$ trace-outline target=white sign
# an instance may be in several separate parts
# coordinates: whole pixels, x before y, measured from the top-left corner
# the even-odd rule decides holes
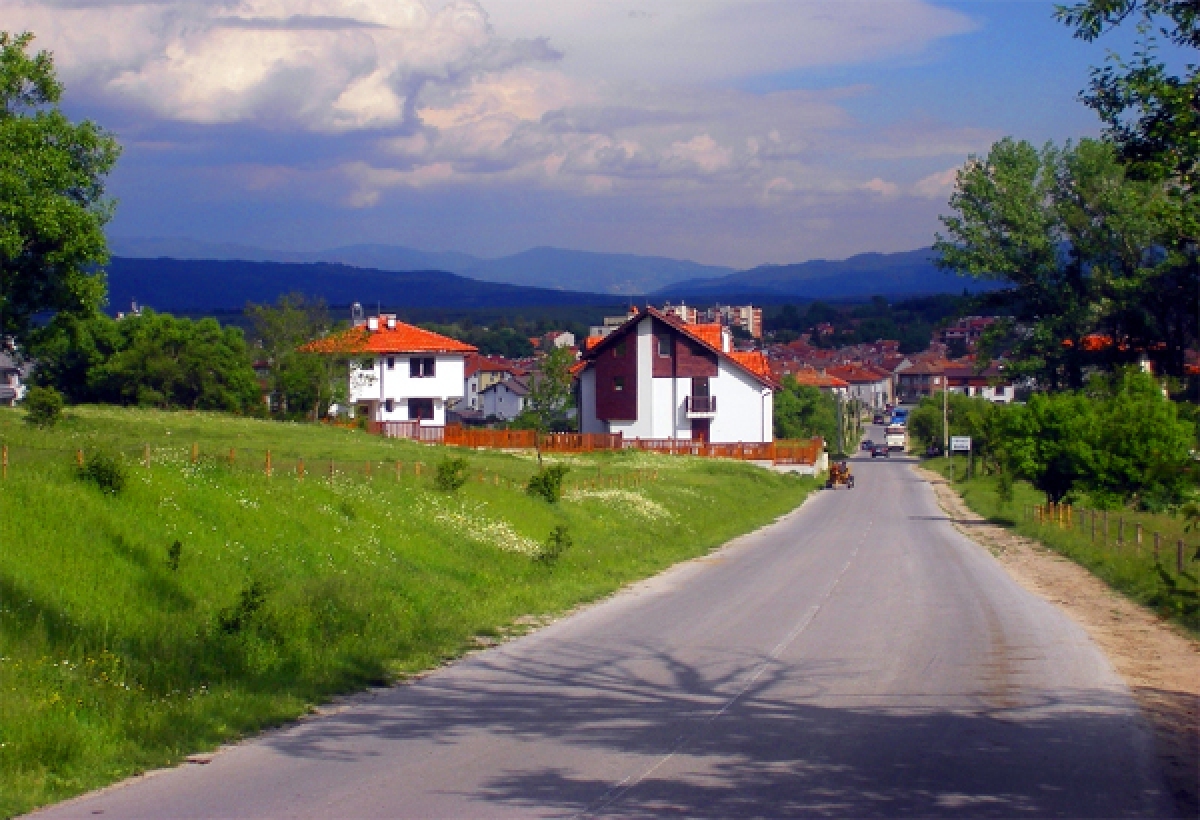
[[[971,438],[967,436],[952,436],[950,448],[952,452],[959,451],[969,452],[971,449]]]

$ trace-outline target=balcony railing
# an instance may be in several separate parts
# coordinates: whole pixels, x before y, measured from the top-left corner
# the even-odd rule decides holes
[[[686,398],[686,412],[689,417],[708,417],[715,416],[717,408],[716,401],[716,397],[710,396],[690,396]]]

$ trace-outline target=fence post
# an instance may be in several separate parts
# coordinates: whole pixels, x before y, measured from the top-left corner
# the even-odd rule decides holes
[[[333,459],[330,459],[329,464],[329,470],[328,474],[330,479],[334,478],[335,470],[335,463]]]
[[[402,471],[402,461],[395,461],[395,476],[397,481],[399,481],[401,477]]]
[[[1160,533],[1156,532],[1154,534],[1154,555],[1155,563],[1157,564],[1159,560],[1160,556]]]
[[[229,450],[228,460],[230,467],[234,467],[236,460],[236,448],[232,447]]]
[[[368,459],[365,463],[365,476],[370,479],[371,476],[371,463]]]
[[[143,458],[144,467],[149,468],[150,466],[150,446],[148,443],[144,445]]]
[[[1123,517],[1119,517],[1118,524],[1117,546],[1120,547],[1124,545],[1124,521]]]
[[[1109,541],[1109,517],[1108,510],[1103,510],[1103,524],[1104,546],[1107,546]]]
[[[265,456],[265,475],[269,478],[272,474],[272,462],[271,451],[267,449]]]
[[[1096,512],[1094,509],[1090,511],[1091,525],[1091,540],[1093,544],[1096,539]]]
[[[83,449],[76,449],[76,463],[78,467],[82,468],[84,460],[83,453]]]
[[[422,464],[421,462],[416,462],[414,466],[414,472],[417,477],[420,477],[421,474]]]
[[[2,450],[2,477],[5,481],[8,477],[9,457],[9,449],[7,444],[4,444]]]
[[[191,462],[194,466],[198,461],[198,443],[193,442],[191,449]]]
[[[1136,547],[1138,552],[1140,552],[1140,549],[1143,542],[1143,525],[1139,521],[1136,525]]]
[[[1181,574],[1184,570],[1184,543],[1183,539],[1177,539],[1176,562],[1177,572]]]
[[[299,458],[297,462],[297,476],[298,480],[303,480],[305,472],[304,471],[304,465],[303,458]]]

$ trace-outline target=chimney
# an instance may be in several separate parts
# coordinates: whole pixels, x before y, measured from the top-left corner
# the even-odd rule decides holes
[[[371,332],[377,332],[379,329],[379,321],[378,317],[370,317],[367,321],[368,330]]]

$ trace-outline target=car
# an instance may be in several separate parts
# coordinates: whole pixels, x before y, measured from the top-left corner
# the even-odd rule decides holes
[[[874,448],[875,444],[872,440],[868,439],[862,442],[861,447],[862,451],[869,451]]]
[[[876,414],[873,418],[873,424],[878,425],[882,425],[886,423],[884,415],[880,414]]]
[[[875,445],[872,449],[872,458],[882,457],[889,458],[890,456],[889,447],[882,445]]]
[[[942,455],[942,448],[937,445],[932,444],[927,447],[926,452],[926,457],[930,458],[937,457]]]

